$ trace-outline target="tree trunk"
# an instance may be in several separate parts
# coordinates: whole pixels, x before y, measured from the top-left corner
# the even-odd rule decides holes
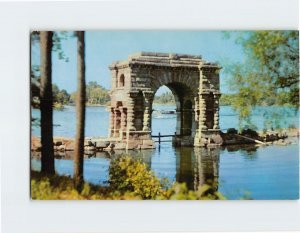
[[[77,47],[77,86],[76,109],[76,131],[74,161],[74,178],[77,189],[80,189],[83,182],[83,169],[84,147],[84,139],[85,117],[85,77],[85,49],[84,32],[80,31],[76,33],[78,38]]]
[[[52,87],[52,40],[53,32],[49,31],[44,31],[40,33],[41,60],[41,72],[40,95],[40,99],[41,121],[41,142],[42,146],[41,153],[41,172],[45,174],[55,174],[54,161],[53,134],[53,111],[52,104],[53,106]]]

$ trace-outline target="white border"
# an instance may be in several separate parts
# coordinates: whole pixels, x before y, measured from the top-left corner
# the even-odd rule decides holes
[[[109,1],[84,3],[80,2],[24,3],[0,3],[0,23],[1,27],[0,46],[1,110],[0,119],[1,129],[0,152],[1,156],[2,214],[3,232],[110,232],[195,231],[231,231],[300,230],[300,207],[299,202],[291,201],[226,201],[222,202],[152,201],[44,201],[29,201],[29,39],[29,29],[191,29],[298,29],[298,0],[208,0],[188,1],[168,0],[166,1]]]

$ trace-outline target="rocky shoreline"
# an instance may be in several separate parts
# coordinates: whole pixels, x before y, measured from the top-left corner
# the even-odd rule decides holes
[[[232,129],[228,129],[226,133],[222,133],[221,136],[223,140],[223,145],[226,146],[234,145],[255,144],[261,144],[268,145],[272,144],[281,145],[286,145],[298,143],[299,139],[299,129],[287,129],[279,131],[258,132],[251,130],[245,130],[240,133],[238,133],[236,129],[230,128]],[[92,138],[86,137],[84,147],[85,151],[108,151],[122,149],[117,145],[121,142],[106,139]],[[59,137],[54,137],[53,142],[55,152],[74,151],[75,143],[73,138]],[[41,142],[40,137],[32,136],[31,139],[31,151],[41,151]]]
[[[229,128],[226,133],[222,133],[221,136],[223,140],[223,145],[228,145],[251,144],[255,144],[253,143],[260,144],[268,145],[272,144],[281,145],[286,145],[294,143],[297,143],[300,133],[299,129],[285,129],[278,131],[276,131],[258,132],[250,129],[244,130],[240,133],[238,133],[236,129],[232,128]]]

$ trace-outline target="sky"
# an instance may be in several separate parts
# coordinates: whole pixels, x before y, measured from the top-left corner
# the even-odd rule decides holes
[[[86,31],[85,35],[86,57],[86,82],[92,81],[96,81],[105,88],[110,89],[111,83],[111,75],[108,67],[113,61],[126,60],[128,55],[142,51],[150,52],[182,53],[184,54],[201,55],[204,60],[211,62],[218,62],[222,65],[229,61],[234,62],[239,62],[243,59],[244,55],[242,47],[236,44],[234,34],[228,39],[224,39],[224,32],[220,31],[199,31],[177,30],[109,30],[102,30],[100,31]],[[76,91],[77,59],[76,37],[69,37],[62,41],[62,49],[69,61],[67,62],[58,58],[57,52],[53,52],[52,60],[52,71],[53,73],[52,82],[58,85],[59,89],[64,89],[71,93]],[[32,65],[40,65],[40,49],[38,43],[34,43],[31,48],[32,56]],[[228,78],[222,69],[220,75],[220,86],[222,94],[230,91],[227,84]],[[158,94],[165,92],[168,88],[160,88]]]

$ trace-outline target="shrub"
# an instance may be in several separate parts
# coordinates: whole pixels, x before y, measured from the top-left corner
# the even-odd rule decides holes
[[[220,193],[215,190],[214,186],[206,184],[202,185],[204,186],[199,186],[197,191],[188,190],[188,189],[185,183],[175,183],[171,188],[164,191],[162,193],[157,199],[166,200],[225,200],[226,198]]]
[[[127,191],[128,192],[132,192],[136,195],[141,197],[143,199],[155,199],[157,195],[159,195],[162,189],[162,185],[159,180],[147,167],[147,165],[138,160],[136,160],[131,157],[126,155],[126,156],[119,157],[111,161],[110,169],[109,172],[110,178],[109,180],[110,186],[113,190],[117,190],[123,193]]]

